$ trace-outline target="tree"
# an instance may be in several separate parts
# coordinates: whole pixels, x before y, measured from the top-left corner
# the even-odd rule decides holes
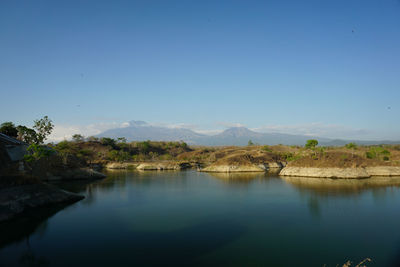
[[[352,157],[354,157],[354,150],[358,149],[357,148],[357,145],[354,143],[349,143],[345,145],[346,148],[352,150]]]
[[[48,117],[49,116],[44,116],[43,118],[39,120],[36,120],[35,119],[33,128],[36,129],[37,134],[37,138],[36,143],[39,144],[43,144],[43,143],[51,133],[54,127],[53,123],[52,122]]]
[[[105,137],[101,138],[101,143],[106,146],[110,146],[114,148],[116,146],[116,142],[115,140],[111,138],[110,138]]]
[[[99,138],[93,136],[89,136],[88,138],[87,136],[87,141],[92,142],[99,141]]]
[[[74,134],[72,137],[73,141],[77,142],[81,142],[85,139],[84,138],[81,134]]]
[[[36,143],[37,139],[37,135],[36,131],[32,129],[25,126],[19,125],[18,127],[17,125],[18,134],[17,139],[18,139],[25,142],[29,144]]]
[[[305,148],[309,149],[314,150],[317,145],[318,145],[318,141],[314,139],[309,139],[311,140],[307,140],[307,142],[305,146]]]
[[[128,140],[124,137],[121,137],[117,138],[117,141],[120,143],[126,143],[127,141]]]
[[[148,141],[138,142],[137,145],[140,153],[146,154],[150,151],[151,145],[149,139]]]
[[[253,146],[255,144],[251,141],[253,140],[249,140],[248,142],[248,146]]]
[[[11,122],[5,122],[0,125],[0,133],[2,133],[11,137],[17,137],[18,133],[18,131],[14,124]]]
[[[43,158],[46,158],[50,156],[55,152],[45,146],[33,143],[27,149],[27,151],[28,153],[24,155],[24,160],[30,165],[31,171],[31,176],[33,171],[33,166],[34,166],[36,162]]]

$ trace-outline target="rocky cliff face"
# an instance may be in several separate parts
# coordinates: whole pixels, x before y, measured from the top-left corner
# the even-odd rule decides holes
[[[25,212],[35,208],[44,207],[60,204],[74,203],[84,198],[84,197],[73,193],[67,192],[50,185],[42,183],[37,184],[32,184],[12,187],[0,189],[0,222],[15,218]]]
[[[400,176],[400,167],[386,166],[369,167],[347,168],[327,168],[305,167],[290,167],[290,166],[282,169],[279,175],[284,176],[312,177],[321,178],[342,178],[346,179],[359,178],[368,178],[372,176]]]
[[[304,167],[284,167],[278,175],[285,176],[295,176],[304,177],[337,178],[344,178],[348,179],[361,178],[366,178],[371,177],[364,168],[326,168]]]
[[[181,170],[186,169],[191,167],[192,166],[188,163],[167,162],[155,162],[153,163],[150,162],[146,163],[142,163],[137,166],[137,170]]]

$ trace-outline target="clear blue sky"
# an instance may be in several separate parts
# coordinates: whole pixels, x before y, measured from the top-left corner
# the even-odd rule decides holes
[[[82,125],[140,120],[156,123],[186,123],[209,129],[222,123],[241,123],[251,128],[273,125],[331,125],[368,132],[364,137],[400,139],[400,0],[262,1],[98,1],[16,1],[0,0],[0,122],[7,121],[30,125],[34,119],[47,115],[58,125]]]

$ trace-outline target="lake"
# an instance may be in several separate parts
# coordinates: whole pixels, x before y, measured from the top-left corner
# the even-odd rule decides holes
[[[108,177],[100,181],[59,183],[60,187],[87,196],[84,200],[64,208],[43,209],[11,224],[0,225],[0,266],[141,266],[146,265],[251,266],[335,266],[350,260],[357,263],[368,257],[374,260],[366,266],[398,266],[400,261],[400,178],[374,178],[362,180],[339,180],[308,178],[280,178],[276,175],[260,173],[238,174],[211,174],[192,171],[172,172],[151,172],[116,171],[107,173]]]

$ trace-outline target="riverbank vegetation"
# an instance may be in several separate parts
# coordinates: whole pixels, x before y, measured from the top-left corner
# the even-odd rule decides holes
[[[353,143],[340,147],[327,147],[317,146],[317,140],[312,140],[303,146],[269,145],[228,146],[218,147],[190,146],[183,142],[142,141],[138,142],[128,142],[123,138],[115,139],[77,136],[72,140],[48,145],[64,157],[75,157],[85,164],[105,164],[111,162],[153,162],[160,161],[195,162],[207,165],[218,162],[222,164],[242,164],[251,163],[258,164],[264,162],[283,162],[292,166],[313,167],[356,167],[379,166],[400,166],[400,145],[359,146]]]

